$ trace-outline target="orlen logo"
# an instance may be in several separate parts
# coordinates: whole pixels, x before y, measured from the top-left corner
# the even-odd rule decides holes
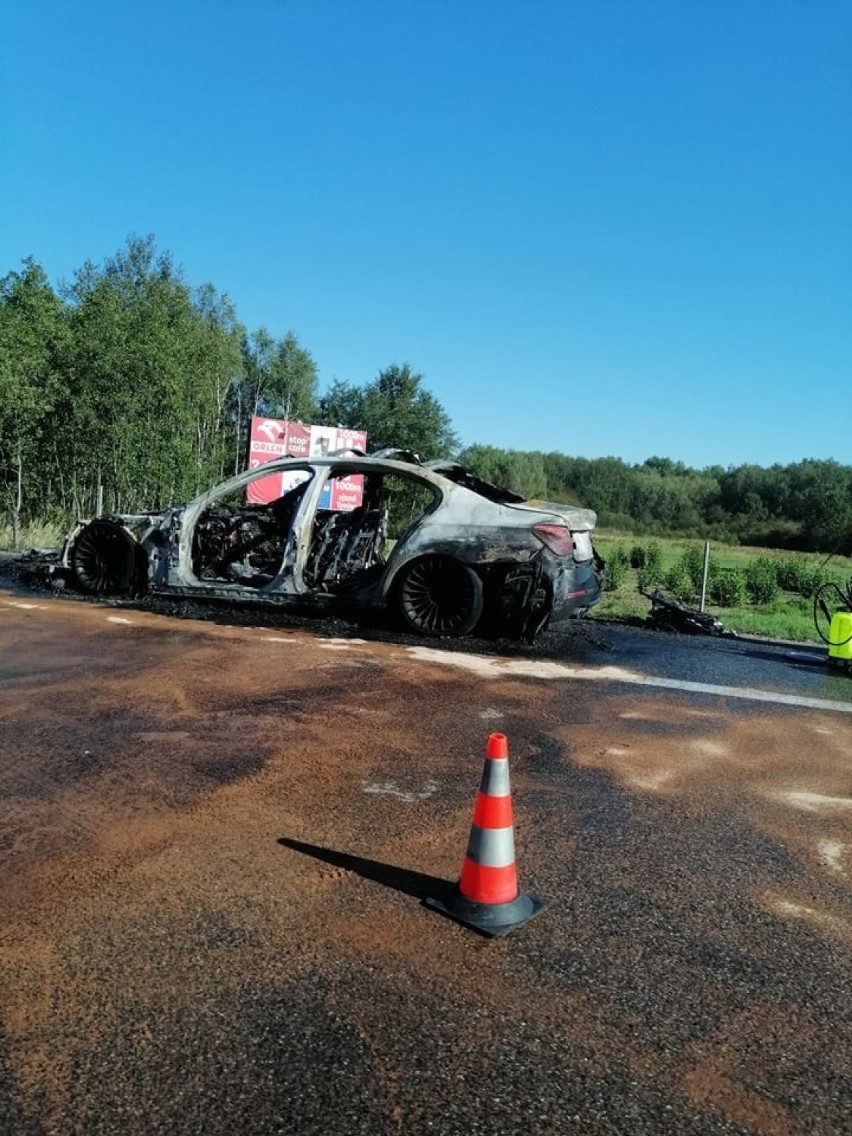
[[[277,423],[271,420],[266,420],[257,427],[258,433],[264,434],[269,441],[277,441],[283,436]]]

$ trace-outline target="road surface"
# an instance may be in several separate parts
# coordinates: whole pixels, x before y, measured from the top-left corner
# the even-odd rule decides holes
[[[852,680],[760,644],[691,640],[596,624],[567,631],[528,651],[373,640],[328,625],[207,622],[14,590],[0,582],[0,1132],[20,1134],[513,1133],[850,1133],[852,1122]],[[545,899],[545,912],[506,940],[488,940],[430,911],[421,901],[459,878],[488,733],[509,738],[520,886]]]

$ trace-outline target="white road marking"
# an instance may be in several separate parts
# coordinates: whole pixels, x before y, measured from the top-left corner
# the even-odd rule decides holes
[[[20,609],[29,610],[40,610],[45,606],[37,604],[18,601],[6,601],[7,605],[8,606]]]
[[[106,618],[108,622],[119,624],[130,625],[134,622],[129,619],[124,617],[114,616],[107,616]]]
[[[573,666],[556,662],[517,659],[509,660],[444,651],[425,647],[411,647],[406,649],[411,656],[425,662],[464,669],[486,678],[527,677],[548,680],[576,680],[619,683],[680,691],[686,693],[705,694],[734,699],[852,714],[852,702],[844,702],[744,687],[733,687],[646,675],[617,666],[588,667]]]
[[[294,638],[290,638],[271,636],[267,636],[263,641],[269,642],[290,644],[294,644],[298,641]]]
[[[504,715],[500,711],[492,707],[488,707],[483,711],[479,715],[481,719],[486,720],[501,719]]]

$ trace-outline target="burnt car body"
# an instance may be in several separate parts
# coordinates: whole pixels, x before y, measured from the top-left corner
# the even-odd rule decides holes
[[[455,462],[421,462],[407,451],[387,450],[369,456],[350,450],[315,459],[280,458],[234,477],[185,504],[154,513],[102,516],[78,524],[64,542],[60,563],[67,579],[80,590],[100,595],[157,594],[298,607],[346,614],[385,609],[396,615],[409,630],[428,636],[464,636],[478,628],[517,638],[532,638],[553,620],[582,614],[602,597],[604,565],[591,543],[596,517],[590,510],[523,500],[520,496],[487,483]],[[254,480],[281,475],[282,494],[268,504],[248,504]],[[327,508],[331,486],[355,478],[357,506],[344,511]]]

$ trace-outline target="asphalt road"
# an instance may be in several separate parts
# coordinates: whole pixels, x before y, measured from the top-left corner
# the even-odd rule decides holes
[[[852,680],[761,643],[687,639],[597,623],[566,629],[530,649],[501,644],[433,645],[340,624],[182,617],[15,590],[0,583],[0,1133],[246,1133],[849,1133],[852,1129]],[[547,903],[544,913],[505,940],[488,940],[430,911],[422,902],[459,878],[488,732],[509,736],[519,881]]]

